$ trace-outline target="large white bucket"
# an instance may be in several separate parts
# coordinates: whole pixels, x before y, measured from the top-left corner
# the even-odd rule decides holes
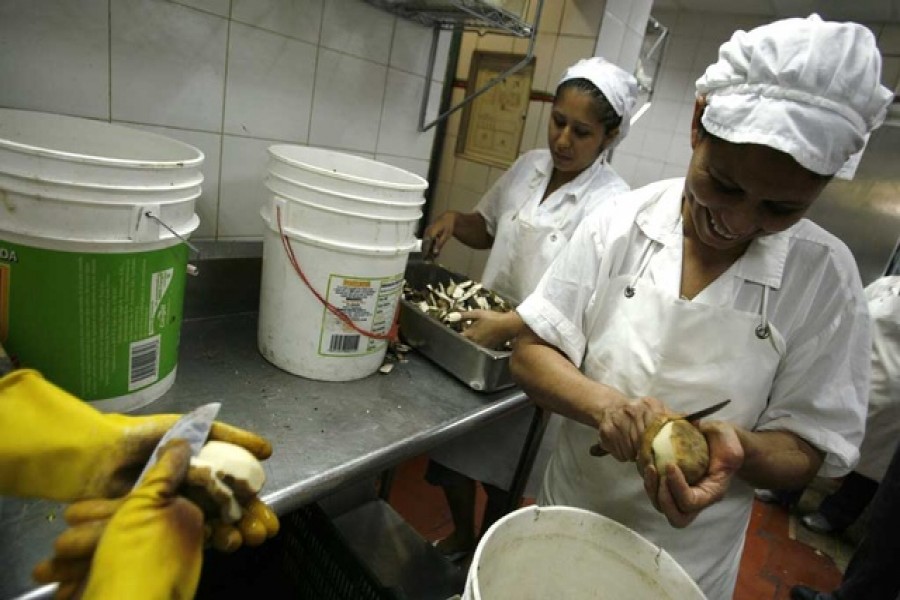
[[[47,114],[0,110],[0,161],[0,340],[21,366],[39,369],[47,378],[102,410],[123,411],[139,408],[162,395],[175,382],[188,249],[183,242],[200,224],[193,207],[200,192],[202,153],[191,146],[159,136],[101,122]]]
[[[705,596],[693,580],[667,553],[630,529],[597,513],[575,508],[557,506],[545,507],[529,506],[508,514],[493,525],[478,544],[466,582],[463,600],[505,600],[513,597],[519,600],[559,598],[569,600],[703,600]]]
[[[269,170],[270,174],[305,184],[339,193],[377,199],[418,204],[427,185],[426,181],[419,176],[394,166],[369,159],[343,153],[314,147],[290,145],[274,145],[269,148],[270,157]]]
[[[421,216],[422,192],[428,186],[424,180],[393,166],[321,149],[273,145],[266,184],[274,193],[260,212],[266,224],[260,304],[258,342],[263,357],[290,373],[317,380],[342,381],[358,379],[374,373],[383,361],[400,296],[408,254],[416,247],[415,230]],[[282,161],[279,156],[303,157],[306,162],[299,166]],[[310,164],[318,159],[324,166]]]

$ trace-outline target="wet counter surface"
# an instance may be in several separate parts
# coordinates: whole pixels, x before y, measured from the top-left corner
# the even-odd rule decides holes
[[[188,321],[183,326],[177,381],[169,392],[137,413],[184,412],[211,401],[223,402],[218,419],[265,435],[273,444],[274,455],[263,463],[268,477],[261,497],[282,515],[325,496],[349,482],[369,476],[429,450],[447,440],[530,405],[521,390],[514,388],[489,394],[475,392],[414,351],[407,354],[408,362],[397,364],[389,374],[376,373],[363,379],[349,382],[323,382],[304,379],[282,371],[262,358],[256,347],[256,315],[248,313]],[[0,598],[15,598],[35,588],[29,573],[36,562],[51,553],[53,539],[65,528],[61,516],[65,504],[1,498],[0,503]]]

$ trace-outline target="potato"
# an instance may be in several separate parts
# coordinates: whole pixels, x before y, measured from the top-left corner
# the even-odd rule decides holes
[[[709,450],[705,437],[696,427],[686,420],[675,417],[660,417],[645,430],[637,462],[638,471],[642,475],[648,465],[653,464],[661,475],[665,474],[667,464],[675,464],[683,473],[688,484],[694,485],[705,476],[709,466]]]

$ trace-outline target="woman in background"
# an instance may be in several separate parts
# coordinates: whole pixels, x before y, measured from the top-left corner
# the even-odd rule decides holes
[[[596,57],[578,61],[566,71],[556,89],[548,126],[548,148],[531,151],[521,156],[484,196],[471,214],[448,210],[425,230],[425,236],[434,239],[433,252],[437,255],[452,236],[471,248],[491,250],[481,283],[517,304],[531,292],[548,266],[561,251],[579,223],[598,206],[629,189],[606,161],[609,150],[626,136],[637,95],[636,81],[630,74],[602,58]],[[530,424],[531,411],[523,411],[482,430],[452,441],[433,452],[426,477],[429,482],[443,487],[455,525],[454,533],[437,544],[448,555],[458,557],[474,549],[477,538],[475,531],[475,480],[483,482],[489,500],[481,528],[482,532],[503,514],[508,502],[507,492]],[[516,336],[523,324],[516,312],[471,311],[462,316],[475,322],[464,334],[474,342],[487,347],[498,347]],[[550,422],[544,439],[553,438],[554,422]],[[534,473],[543,471],[539,455]]]

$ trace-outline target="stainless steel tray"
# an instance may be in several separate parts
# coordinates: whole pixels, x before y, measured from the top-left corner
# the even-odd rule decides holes
[[[411,302],[401,298],[399,317],[400,334],[406,343],[443,368],[474,390],[484,392],[490,392],[514,386],[509,370],[510,351],[497,351],[484,348],[472,342],[434,318],[424,313]],[[408,285],[419,290],[429,284],[445,283],[451,279],[456,282],[465,281],[467,277],[450,271],[440,266],[410,257],[405,274]]]

